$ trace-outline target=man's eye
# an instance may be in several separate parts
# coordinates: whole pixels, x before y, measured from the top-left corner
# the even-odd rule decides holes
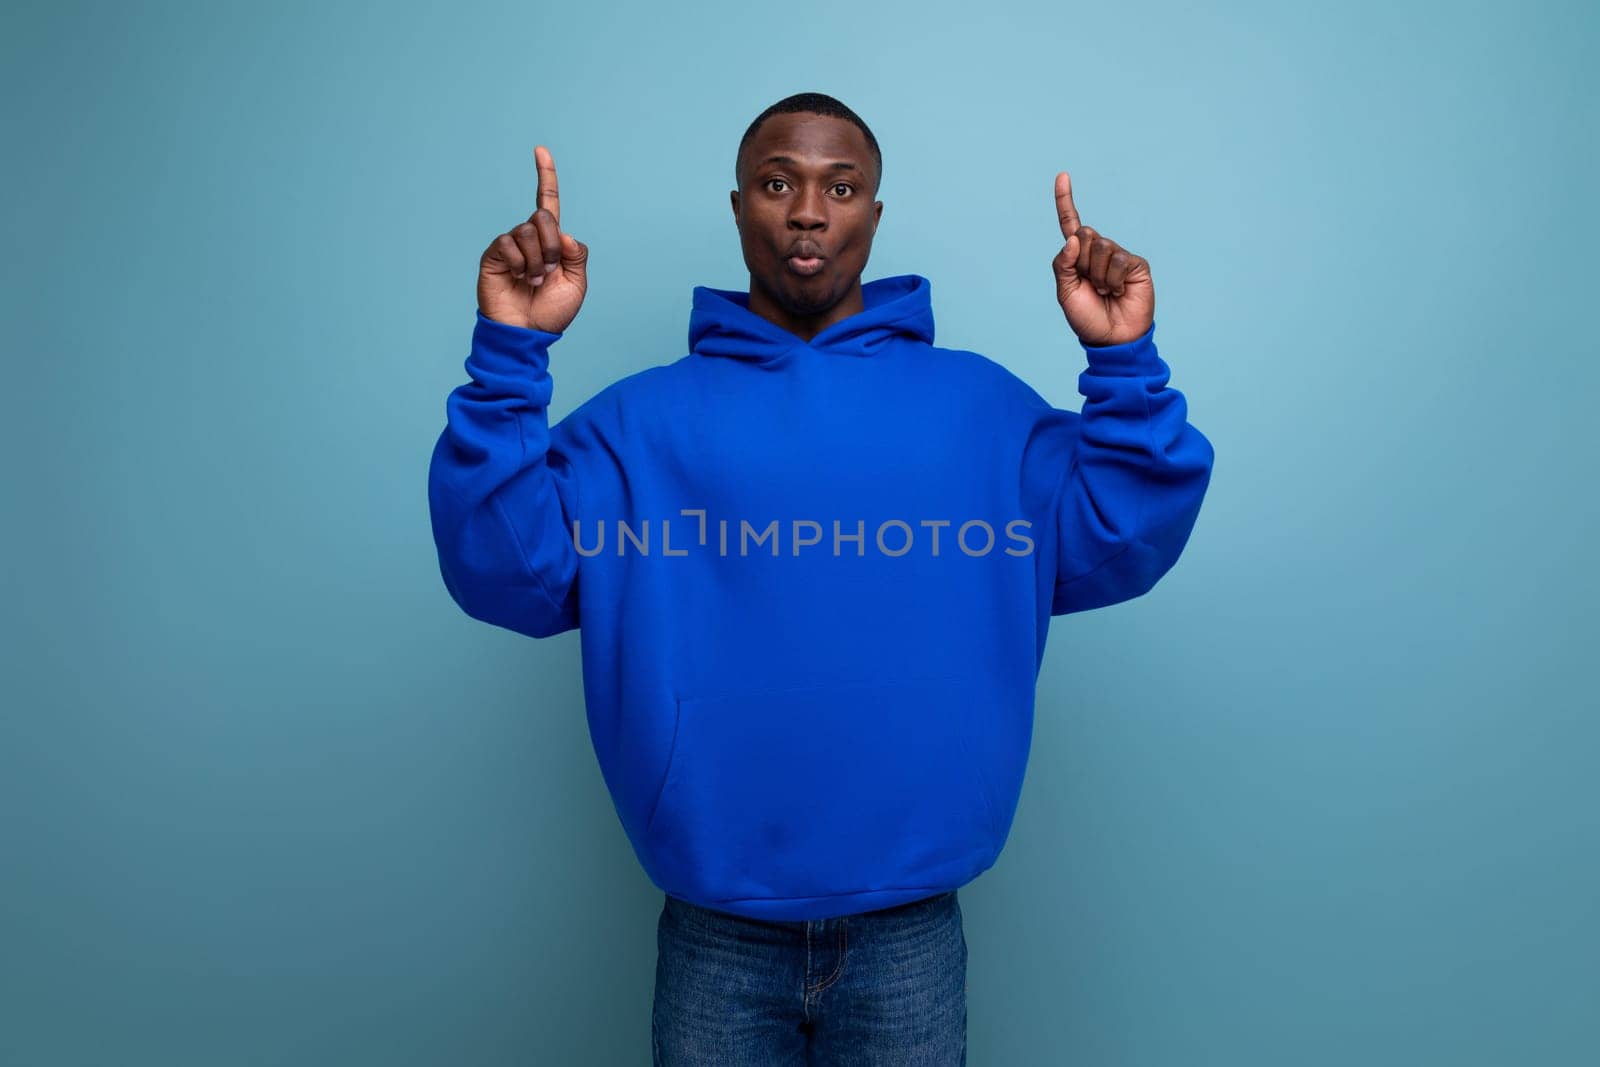
[[[786,180],[781,178],[771,178],[764,183],[769,189],[776,183],[783,185],[787,185]],[[842,188],[849,191],[846,195],[853,192],[853,187],[847,183],[839,182],[830,187],[836,190]]]

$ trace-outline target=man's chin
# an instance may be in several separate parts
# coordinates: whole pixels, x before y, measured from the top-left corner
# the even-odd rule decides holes
[[[792,292],[786,302],[786,309],[789,313],[798,317],[815,317],[829,311],[838,304],[841,298],[831,293],[804,292],[796,294]]]
[[[768,281],[766,288],[773,301],[791,315],[810,316],[826,310],[834,305],[840,298],[828,284],[817,284],[816,278],[805,278],[792,275],[785,272],[773,280]]]

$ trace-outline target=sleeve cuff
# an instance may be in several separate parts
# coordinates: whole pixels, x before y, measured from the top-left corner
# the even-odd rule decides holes
[[[524,350],[531,346],[547,347],[562,337],[563,333],[509,325],[485,316],[480,309],[475,309],[476,322],[474,334],[501,350],[513,349]]]
[[[1156,323],[1153,319],[1151,324],[1141,336],[1132,340],[1114,345],[1098,346],[1079,343],[1087,356],[1090,369],[1099,373],[1132,375],[1153,373],[1161,368],[1161,362],[1153,338]]]

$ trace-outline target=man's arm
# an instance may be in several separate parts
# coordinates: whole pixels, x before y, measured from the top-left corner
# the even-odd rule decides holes
[[[502,324],[479,313],[465,367],[472,380],[456,388],[447,399],[447,424],[437,442],[430,465],[429,498],[433,532],[444,583],[459,606],[472,617],[536,638],[552,635],[578,627],[578,555],[568,533],[577,510],[577,481],[571,462],[551,446],[547,410],[554,386],[548,370],[549,348],[562,334]]]
[[[1134,341],[1108,346],[1083,346],[1089,366],[1079,374],[1078,387],[1085,400],[1081,414],[1052,409],[1041,428],[1037,462],[1062,473],[1054,510],[1057,527],[1057,564],[1051,615],[1060,615],[1115,604],[1147,593],[1177,561],[1195,525],[1214,465],[1214,449],[1206,437],[1187,421],[1187,404],[1181,392],[1168,386],[1170,369],[1155,350],[1152,325]]]
[[[1109,605],[1147,593],[1178,559],[1196,521],[1215,459],[1210,441],[1188,423],[1185,397],[1167,385],[1170,373],[1154,345],[1154,289],[1148,261],[1081,221],[1068,171],[1055,175],[1055,207],[1064,244],[1052,263],[1059,302],[1089,361],[1079,378],[1078,391],[1086,398],[1081,414],[1052,410],[1040,435],[1047,470],[1064,472],[1054,512],[1058,535],[1053,616]]]

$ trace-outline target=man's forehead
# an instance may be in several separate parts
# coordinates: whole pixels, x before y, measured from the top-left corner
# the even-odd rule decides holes
[[[769,163],[796,166],[813,162],[813,159],[801,158],[783,153],[764,156],[756,160],[754,165],[759,167]],[[848,159],[835,159],[827,155],[815,157],[816,165],[832,170],[862,170],[862,167]]]
[[[802,160],[826,156],[835,159],[863,158],[868,154],[865,138],[853,123],[828,116],[798,115],[779,115],[768,119],[758,131],[750,146],[752,158],[758,163],[776,154]]]

